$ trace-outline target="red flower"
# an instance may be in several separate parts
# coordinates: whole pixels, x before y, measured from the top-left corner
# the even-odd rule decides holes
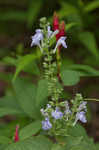
[[[60,25],[60,30],[59,31],[60,37],[65,35],[65,24],[63,20]]]
[[[60,33],[56,34],[56,40],[57,42],[60,37],[65,35],[65,24],[63,20],[60,25],[59,22],[59,18],[57,14],[56,15],[56,11],[54,14],[53,21],[53,27],[54,31],[57,30],[59,30],[59,32]]]
[[[55,30],[59,30],[59,19],[57,13],[56,15],[56,11],[54,14],[53,21],[53,28],[54,32]]]
[[[19,136],[18,132],[19,126],[17,124],[16,129],[14,138],[14,142],[18,142],[19,140]]]
[[[58,41],[60,37],[65,36],[65,24],[63,20],[60,25],[59,22],[59,18],[57,14],[55,13],[54,12],[53,23],[53,27],[54,31],[57,30],[59,30],[59,32],[60,33],[56,34],[56,41]],[[61,46],[59,46],[57,51],[57,55],[58,69],[57,67],[58,71],[57,75],[59,80],[60,81],[61,81],[60,72],[60,65],[61,67],[60,58],[61,60],[60,54]]]

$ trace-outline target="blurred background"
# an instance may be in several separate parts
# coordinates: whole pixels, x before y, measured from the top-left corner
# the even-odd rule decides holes
[[[15,0],[0,0],[0,96],[4,96],[7,85],[7,82],[3,77],[2,73],[13,72],[13,67],[9,67],[5,66],[1,61],[5,59],[7,64],[13,64],[13,59],[7,59],[10,58],[16,58],[17,55],[22,56],[33,52],[33,50],[30,46],[31,41],[31,37],[34,33],[36,28],[39,28],[39,19],[44,16],[52,22],[53,14],[56,11],[59,16],[60,21],[64,20],[66,24],[66,29],[67,43],[68,47],[65,51],[64,48],[61,52],[63,65],[63,68],[70,66],[75,69],[79,71],[84,71],[87,75],[81,78],[80,82],[76,85],[72,87],[66,87],[66,95],[75,95],[75,93],[80,92],[86,97],[95,98],[99,98],[99,71],[98,73],[99,67],[99,28],[99,0],[61,0],[23,0],[19,1]],[[86,128],[89,135],[93,137],[95,141],[99,141],[99,102],[90,102],[89,109],[90,110],[89,117],[89,122]],[[77,66],[74,64],[78,64]]]

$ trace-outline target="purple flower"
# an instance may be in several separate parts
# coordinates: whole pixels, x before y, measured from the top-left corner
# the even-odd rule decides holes
[[[42,47],[41,49],[40,43],[43,39],[43,34],[41,29],[37,29],[35,34],[36,35],[32,36],[32,40],[31,47],[35,45],[39,46],[39,47],[42,53]]]
[[[50,122],[48,117],[46,117],[44,122],[43,120],[42,123],[42,129],[44,130],[48,130],[52,128],[52,124]]]
[[[65,48],[67,48],[66,41],[65,43],[66,37],[65,36],[61,36],[57,42],[57,43],[53,52],[55,53],[57,48],[61,45]]]
[[[75,121],[73,125],[75,125],[77,122],[79,120],[84,123],[88,122],[87,121],[86,119],[85,112],[83,111],[79,112],[77,112]]]
[[[52,107],[51,106],[50,104],[47,104],[47,107],[48,109]]]
[[[56,119],[57,121],[57,119],[61,119],[63,117],[63,113],[60,111],[58,107],[57,106],[55,111],[52,111],[52,117]]]
[[[84,101],[80,103],[82,104],[79,105],[78,111],[82,111],[83,110],[87,111],[87,107],[86,106],[87,102]]]

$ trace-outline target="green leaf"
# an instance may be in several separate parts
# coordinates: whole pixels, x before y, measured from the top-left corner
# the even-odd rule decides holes
[[[86,131],[80,124],[75,124],[77,125],[69,129],[69,135],[71,135],[73,137],[79,137],[83,136],[85,140],[87,138],[88,138]]]
[[[10,108],[13,109],[15,108],[16,109],[20,111],[22,111],[15,97],[16,96],[3,96],[5,97],[1,97],[0,100],[0,107],[6,107],[10,109]]]
[[[35,85],[32,83],[31,83],[28,81],[21,78],[17,78],[13,83],[14,91],[15,89],[16,98],[20,106],[27,115],[33,118],[33,117],[37,117],[35,116],[36,110],[35,103],[36,89]]]
[[[96,149],[94,150],[99,150],[99,143],[96,143],[95,145]]]
[[[16,66],[18,62],[18,60],[12,57],[6,56],[8,57],[4,57],[2,61],[7,65],[12,65]]]
[[[11,143],[11,141],[8,137],[2,136],[0,136],[0,144],[7,144]]]
[[[80,81],[80,78],[79,73],[75,72],[77,71],[68,70],[64,70],[66,71],[62,71],[61,74],[62,81],[64,82],[64,85],[68,86],[72,86],[76,84]]]
[[[65,150],[66,148],[64,146],[57,144],[53,144],[52,149],[50,150]]]
[[[89,150],[95,150],[95,146],[92,140],[88,139],[89,140],[84,140],[84,138],[82,137],[75,137],[69,136],[71,137],[67,137],[66,142],[67,142],[66,147],[66,149],[64,150],[86,150],[84,149]]]
[[[85,11],[88,12],[92,11],[97,8],[99,7],[99,1],[97,0],[98,1],[93,1],[87,4],[84,8]]]
[[[70,65],[65,68],[75,70],[79,72],[80,76],[99,76],[99,71],[97,70],[96,70],[90,66],[86,65],[78,64],[72,64],[74,65]]]
[[[81,32],[79,35],[79,39],[84,46],[98,59],[99,57],[99,53],[97,47],[96,41],[93,33],[89,32]]]
[[[4,150],[51,150],[52,144],[52,142],[46,138],[42,136],[36,137],[36,136],[29,139],[22,141],[12,144],[11,144]]]
[[[25,68],[24,66],[22,70],[25,72],[31,73],[37,75],[41,74],[40,73],[39,69],[36,63],[37,62],[32,61],[30,65],[30,63],[26,65],[25,64]],[[5,57],[2,61],[4,64],[12,66],[12,65],[17,67],[20,61],[24,56],[22,57],[16,58],[8,57],[9,56]],[[20,69],[20,71],[21,71],[21,70]],[[18,74],[19,74],[19,73],[18,72]]]
[[[16,72],[13,79],[14,81],[18,75],[20,72],[20,71],[25,70],[23,69],[29,65],[31,65],[31,64],[37,57],[35,54],[30,54],[26,55],[20,58],[18,64],[17,65]],[[39,56],[38,57],[40,57],[40,53]]]
[[[4,149],[8,146],[4,144],[0,144],[0,150],[6,150]]]
[[[41,128],[41,121],[34,121],[34,122],[26,126],[22,129],[21,130],[19,134],[20,138],[20,140],[23,140],[30,137],[31,136],[32,136],[38,132]]]
[[[37,107],[41,106],[47,101],[48,93],[48,84],[46,80],[40,80],[38,83],[37,92],[36,101],[36,105]]]
[[[27,66],[23,69],[25,71],[23,72],[27,72],[35,75],[40,75],[40,71],[36,63],[37,62],[31,62],[31,64]]]
[[[0,117],[2,117],[6,115],[10,115],[23,114],[22,111],[16,109],[4,107],[0,107]]]

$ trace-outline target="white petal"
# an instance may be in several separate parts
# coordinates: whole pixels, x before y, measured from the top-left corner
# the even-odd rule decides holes
[[[64,41],[61,42],[61,43],[64,48],[67,48],[66,42]]]

